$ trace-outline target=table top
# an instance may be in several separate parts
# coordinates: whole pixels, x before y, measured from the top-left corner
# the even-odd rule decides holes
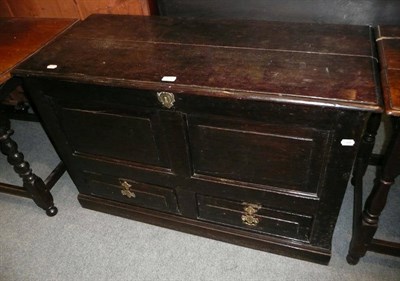
[[[379,52],[379,57],[381,64],[381,76],[383,89],[383,93],[385,105],[385,110],[388,115],[400,116],[400,26],[378,26],[377,40]]]
[[[380,73],[372,49],[375,44],[370,27],[320,24],[300,24],[277,22],[229,20],[207,20],[159,17],[122,16],[112,15],[92,15],[84,21],[77,24],[18,67],[13,73],[23,76],[51,77],[78,82],[137,88],[162,91],[183,92],[202,95],[225,96],[230,98],[267,100],[374,111],[380,112],[382,108],[374,77]]]
[[[56,36],[76,22],[74,19],[54,19],[32,18],[0,18],[0,85],[6,81],[11,77],[10,72],[16,65],[37,51]]]

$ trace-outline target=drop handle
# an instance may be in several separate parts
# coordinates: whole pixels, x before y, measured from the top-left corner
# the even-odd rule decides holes
[[[249,226],[255,226],[259,223],[259,219],[253,215],[251,215],[245,214],[247,215],[242,215],[241,218],[243,223]]]
[[[250,226],[257,226],[260,220],[259,219],[256,215],[256,214],[261,207],[261,205],[248,203],[245,202],[243,203],[244,207],[243,206],[244,213],[241,217],[242,222],[247,225]]]
[[[125,180],[120,180],[121,194],[129,198],[136,198],[136,195],[130,188],[133,186]]]

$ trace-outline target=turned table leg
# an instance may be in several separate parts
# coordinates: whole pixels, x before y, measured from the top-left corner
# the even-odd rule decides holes
[[[367,126],[364,134],[362,138],[360,146],[354,166],[352,179],[351,182],[354,187],[357,188],[356,184],[357,178],[362,180],[362,178],[365,174],[369,163],[375,143],[375,138],[380,125],[381,119],[381,114],[375,113],[370,116],[370,117],[367,123]]]
[[[10,127],[10,121],[5,114],[0,112],[0,147],[3,154],[7,156],[8,163],[14,167],[14,171],[23,179],[23,186],[30,195],[36,204],[41,208],[45,210],[48,216],[53,216],[57,214],[57,209],[54,205],[52,196],[49,190],[41,178],[35,175],[30,168],[29,163],[25,161],[22,153],[18,151],[18,147],[15,141],[13,141],[10,137],[13,133]]]
[[[347,258],[348,263],[353,264],[357,264],[360,258],[364,256],[368,248],[372,241],[378,227],[379,217],[386,204],[387,197],[391,186],[393,185],[395,179],[400,173],[400,119],[392,117],[393,129],[393,133],[389,145],[385,154],[381,176],[375,183],[372,191],[366,201],[364,210],[359,218],[355,218],[355,228],[353,231],[353,236]]]

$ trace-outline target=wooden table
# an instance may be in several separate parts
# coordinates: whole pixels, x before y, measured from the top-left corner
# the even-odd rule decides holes
[[[380,253],[400,256],[400,244],[376,239],[373,238],[377,230],[378,226],[379,217],[385,206],[389,191],[394,182],[396,177],[400,174],[400,62],[400,26],[378,26],[377,40],[381,69],[381,76],[384,102],[386,115],[390,115],[393,131],[389,141],[388,147],[383,158],[382,171],[379,179],[375,181],[374,187],[365,204],[363,212],[361,209],[362,200],[361,185],[361,181],[367,165],[361,168],[362,172],[355,175],[354,183],[356,183],[354,215],[353,235],[347,259],[350,264],[356,264],[359,260],[368,250]],[[372,151],[374,136],[379,126],[379,115],[375,115],[370,119],[369,128],[365,137],[365,141],[364,149]],[[359,158],[360,162],[358,168],[363,165],[363,160]],[[356,164],[355,171],[359,171]]]
[[[77,20],[69,19],[55,19],[21,18],[0,18],[0,84],[4,83],[11,77],[10,71],[19,63],[34,53],[54,38],[73,24]]]
[[[15,88],[20,82],[16,79],[12,78],[11,72],[15,66],[30,56],[76,22],[76,20],[70,19],[44,19],[22,18],[0,18],[0,102],[4,100]],[[27,197],[31,197],[38,206],[44,209],[49,216],[54,216],[57,212],[57,208],[54,206],[53,199],[50,193],[51,188],[65,170],[61,162],[48,178],[44,181],[33,173],[28,163],[25,161],[22,153],[18,151],[17,145],[10,137],[13,132],[10,127],[10,121],[7,114],[0,109],[0,142],[1,152],[6,155],[8,161],[23,180],[23,187],[2,183],[0,183],[0,191]]]

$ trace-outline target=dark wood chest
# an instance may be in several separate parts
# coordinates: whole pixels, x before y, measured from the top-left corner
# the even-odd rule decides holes
[[[370,113],[382,110],[376,87],[376,63],[370,27],[284,23],[255,21],[208,21],[154,17],[108,16],[94,15],[77,25],[16,69],[14,74],[23,77],[26,88],[43,121],[44,126],[80,193],[79,201],[85,207],[241,245],[323,263],[329,262],[332,235],[365,123]]]

